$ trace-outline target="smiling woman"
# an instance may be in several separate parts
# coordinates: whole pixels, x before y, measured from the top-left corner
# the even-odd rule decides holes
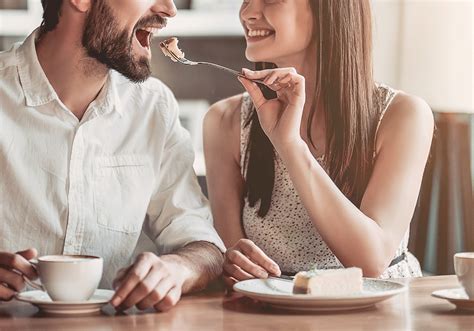
[[[247,38],[246,57],[255,63],[259,71],[244,71],[247,80],[240,80],[247,92],[221,101],[212,106],[205,120],[205,147],[208,187],[216,227],[228,247],[224,268],[229,283],[255,277],[263,278],[283,272],[291,274],[312,268],[327,269],[355,266],[361,268],[366,276],[382,278],[420,276],[421,270],[416,259],[407,249],[410,222],[416,202],[432,138],[433,118],[430,109],[422,100],[374,81],[372,66],[372,31],[371,0],[243,0],[239,16]],[[266,100],[258,88],[249,81],[256,79],[262,80],[278,93],[278,100]]]

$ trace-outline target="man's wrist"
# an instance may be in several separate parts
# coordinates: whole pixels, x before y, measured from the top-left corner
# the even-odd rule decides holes
[[[182,256],[178,253],[170,253],[172,254],[163,255],[159,257],[166,263],[170,265],[170,268],[174,273],[173,277],[181,278],[182,285],[194,277],[194,270],[190,264],[191,262],[186,257]]]
[[[172,264],[172,267],[179,272],[183,283],[182,285],[183,293],[202,289],[206,287],[209,281],[213,280],[221,274],[223,261],[223,254],[219,248],[214,244],[206,241],[197,241],[189,244],[167,255],[160,256],[164,262]]]

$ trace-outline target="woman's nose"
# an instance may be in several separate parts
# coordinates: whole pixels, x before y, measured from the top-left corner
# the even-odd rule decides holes
[[[254,21],[260,19],[262,16],[262,5],[261,0],[251,0],[247,2],[246,2],[242,5],[241,14],[240,12],[241,18],[242,20],[247,21]]]

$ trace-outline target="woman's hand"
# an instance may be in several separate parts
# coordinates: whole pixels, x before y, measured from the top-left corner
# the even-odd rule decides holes
[[[259,71],[243,70],[244,75],[250,79],[240,78],[239,76],[239,80],[247,91],[252,99],[257,111],[260,123],[264,131],[269,138],[276,149],[301,140],[300,129],[304,106],[306,97],[305,90],[305,78],[297,73],[294,68],[279,68]],[[267,100],[263,95],[257,84],[249,80],[256,79],[262,80],[272,89],[277,92],[277,99]]]
[[[228,249],[225,255],[224,267],[224,279],[227,285],[231,286],[238,281],[255,278],[267,278],[269,275],[280,276],[281,272],[279,266],[272,260],[258,247],[250,240],[246,239],[240,239],[236,244]]]

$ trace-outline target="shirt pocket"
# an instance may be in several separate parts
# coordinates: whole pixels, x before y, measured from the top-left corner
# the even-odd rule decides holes
[[[95,213],[97,217],[97,222],[100,227],[115,231],[126,233],[136,233],[141,230],[147,211],[153,188],[154,176],[150,160],[147,156],[139,155],[118,155],[120,156],[102,157],[97,158],[94,170],[94,188],[93,192]]]

